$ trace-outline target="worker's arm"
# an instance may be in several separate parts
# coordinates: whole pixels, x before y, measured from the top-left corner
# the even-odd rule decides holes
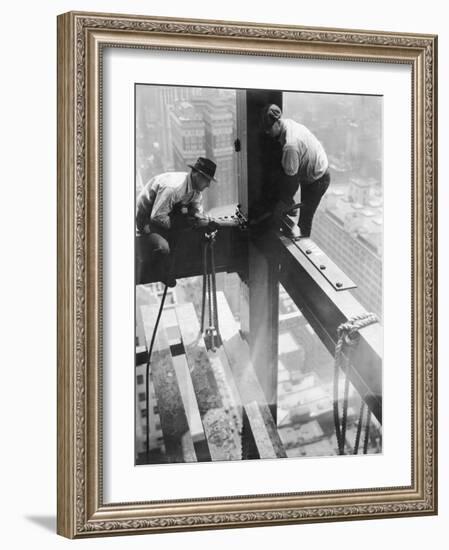
[[[151,223],[167,230],[171,228],[171,220],[170,215],[172,212],[175,205],[175,193],[173,188],[167,187],[163,188],[159,186],[156,190],[156,198],[153,207],[151,217]]]
[[[283,150],[282,161],[281,160],[282,167],[286,175],[293,176],[297,174],[299,169],[299,155],[298,151],[294,148],[290,146],[285,146]]]
[[[152,187],[154,182],[154,178],[147,183],[140,193],[137,200],[136,209],[136,224],[137,230],[141,233],[149,233],[149,226],[152,210],[156,196],[154,189]]]

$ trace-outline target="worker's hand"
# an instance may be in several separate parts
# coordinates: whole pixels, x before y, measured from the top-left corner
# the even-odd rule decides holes
[[[205,216],[200,217],[198,216],[193,218],[195,227],[200,229],[209,228],[211,223],[212,219],[206,216]]]
[[[207,227],[208,229],[213,231],[217,230],[220,226],[220,225],[214,218],[210,219],[208,224]]]

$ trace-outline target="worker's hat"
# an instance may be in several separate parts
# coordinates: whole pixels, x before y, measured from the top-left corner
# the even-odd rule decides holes
[[[262,114],[262,125],[264,130],[269,130],[273,125],[277,121],[281,118],[282,114],[280,107],[275,104],[269,104],[263,109]]]
[[[203,157],[199,157],[194,165],[187,164],[189,167],[196,171],[200,173],[204,176],[213,181],[217,181],[215,177],[214,177],[216,169],[216,164],[209,159]]]

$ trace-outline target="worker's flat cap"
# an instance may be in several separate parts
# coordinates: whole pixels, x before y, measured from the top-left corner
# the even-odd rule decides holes
[[[271,128],[275,122],[281,118],[282,114],[280,107],[275,104],[270,104],[265,107],[262,112],[262,122],[263,128],[267,130]]]

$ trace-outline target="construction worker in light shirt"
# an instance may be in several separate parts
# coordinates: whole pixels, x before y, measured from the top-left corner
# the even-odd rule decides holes
[[[276,104],[269,104],[262,110],[262,127],[265,134],[274,140],[278,140],[282,148],[281,168],[284,176],[278,183],[279,187],[278,194],[282,207],[291,207],[284,216],[284,220],[289,227],[288,234],[293,238],[310,237],[314,215],[319,204],[330,183],[330,177],[327,156],[322,145],[308,128],[291,119],[283,118],[281,109]],[[300,208],[294,207],[301,203]]]
[[[136,213],[137,244],[149,259],[152,266],[159,273],[159,279],[170,287],[174,287],[176,282],[171,271],[172,260],[171,255],[172,238],[175,230],[179,228],[179,219],[182,218],[185,228],[211,227],[216,222],[203,213],[202,192],[209,187],[212,182],[216,182],[215,176],[216,164],[207,158],[199,157],[194,165],[187,165],[191,168],[191,172],[168,172],[153,177],[144,187],[137,198]],[[140,276],[137,272],[137,279],[140,280]]]

